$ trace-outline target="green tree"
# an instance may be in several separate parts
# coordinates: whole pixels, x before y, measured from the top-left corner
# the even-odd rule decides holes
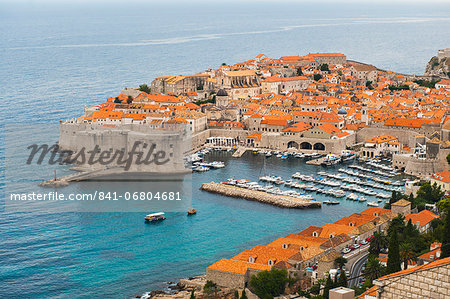
[[[246,296],[245,288],[242,292],[241,297],[239,298],[244,299],[248,299],[247,294]]]
[[[298,67],[297,70],[297,75],[299,76],[303,76],[302,68],[300,67]],[[450,165],[450,162],[449,163]]]
[[[192,289],[190,296],[190,299],[195,299],[196,298],[195,293],[195,289]]]
[[[446,197],[448,198],[443,199],[436,204],[437,208],[439,212],[440,213],[445,214],[450,208],[450,197]]]
[[[323,71],[327,71],[328,72],[329,71],[329,67],[328,64],[323,64],[320,66],[320,70]]]
[[[134,101],[133,100],[132,96],[128,96],[127,99],[127,104],[130,104]]]
[[[364,271],[364,275],[366,279],[367,280],[371,282],[376,279],[380,277],[385,273],[386,269],[381,263],[376,256],[372,255],[369,255],[369,258],[367,262],[366,267]]]
[[[217,289],[217,285],[213,282],[211,280],[207,280],[207,281],[204,286],[203,289],[206,294],[210,294],[214,292],[216,292]]]
[[[146,84],[142,84],[139,86],[139,90],[142,92],[144,92],[150,94],[151,92],[151,88]]]
[[[344,267],[348,260],[344,257],[342,256],[340,256],[335,259],[335,263],[342,272],[342,268]]]
[[[250,285],[252,290],[258,297],[263,298],[271,298],[276,297],[283,293],[284,293],[286,283],[289,281],[286,269],[280,269],[273,268],[269,271],[262,271],[257,274],[252,276],[250,280]]]
[[[397,230],[394,229],[389,235],[390,236],[389,241],[388,254],[387,269],[387,273],[389,274],[400,271],[401,269],[401,264],[399,246],[398,234]]]
[[[400,245],[400,257],[403,262],[403,268],[406,269],[407,269],[408,265],[408,262],[411,260],[416,260],[416,254],[413,249],[413,245],[411,243],[405,242]]]
[[[372,85],[372,81],[366,81],[366,87],[370,89],[370,90],[374,89]]]
[[[345,271],[341,271],[339,276],[338,285],[338,286],[343,287],[347,287],[348,283]]]
[[[121,103],[121,100],[117,97],[115,97],[114,103]]]
[[[234,298],[237,299],[239,299],[239,294],[238,290],[235,290],[234,294]]]
[[[425,182],[427,183],[422,184],[416,194],[416,200],[421,200],[421,199],[426,203],[435,203],[439,201],[441,199],[445,192],[441,190],[441,186],[437,185],[436,183],[432,184],[429,182]]]
[[[324,289],[323,293],[323,297],[327,299],[329,298],[329,289],[330,291],[333,287],[333,282],[329,274],[326,280]]]
[[[314,81],[320,81],[318,80],[322,79],[322,75],[318,74],[314,74],[313,79],[314,77]]]
[[[444,226],[442,234],[442,238],[441,257],[442,258],[450,257],[450,208],[448,208],[446,213]]]
[[[392,220],[388,228],[387,233],[389,241],[390,243],[390,238],[392,235],[394,231],[398,234],[397,237],[400,235],[401,236],[403,236],[403,234],[405,227],[404,219],[403,215],[399,215],[392,219]]]
[[[386,237],[380,232],[375,232],[370,242],[369,251],[370,254],[377,256],[380,254],[383,249],[387,248],[388,244],[388,241]]]

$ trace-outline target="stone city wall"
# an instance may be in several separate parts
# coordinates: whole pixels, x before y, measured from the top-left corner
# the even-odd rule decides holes
[[[420,271],[407,275],[386,279],[381,282],[384,286],[378,292],[378,299],[405,298],[450,298],[450,265],[448,264],[443,266],[433,268]]]

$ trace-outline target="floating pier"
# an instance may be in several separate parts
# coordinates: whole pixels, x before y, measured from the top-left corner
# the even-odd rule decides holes
[[[320,202],[304,199],[281,195],[271,194],[259,191],[246,189],[214,182],[201,184],[201,190],[233,197],[265,203],[280,207],[287,208],[296,208],[300,209],[309,208],[321,208],[321,204]]]
[[[248,148],[244,147],[240,147],[233,153],[232,157],[238,158],[242,156],[247,150],[249,150]]]

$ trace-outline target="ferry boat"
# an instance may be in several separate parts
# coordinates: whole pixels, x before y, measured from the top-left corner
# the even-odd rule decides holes
[[[159,213],[154,213],[146,215],[145,220],[146,223],[150,223],[162,221],[166,219],[163,212],[157,212]]]

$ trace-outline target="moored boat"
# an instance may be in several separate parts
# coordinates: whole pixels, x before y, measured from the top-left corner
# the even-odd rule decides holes
[[[197,210],[193,208],[194,209],[189,209],[191,210],[187,211],[187,215],[189,216],[194,215],[197,213]]]

